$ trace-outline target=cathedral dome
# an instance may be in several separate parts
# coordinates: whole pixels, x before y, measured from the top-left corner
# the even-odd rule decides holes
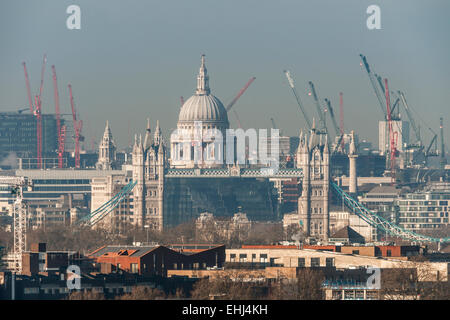
[[[180,112],[179,117],[179,121],[188,122],[194,121],[217,122],[228,123],[227,111],[220,100],[213,95],[210,94],[206,95],[195,95],[189,98],[183,105]]]
[[[228,128],[229,124],[228,119],[227,112],[221,101],[216,97],[210,93],[209,82],[209,78],[205,64],[205,56],[202,54],[200,70],[197,79],[197,88],[196,93],[185,102],[180,110],[178,122],[181,124],[191,123],[195,121],[201,121],[207,123],[215,124],[219,126]]]

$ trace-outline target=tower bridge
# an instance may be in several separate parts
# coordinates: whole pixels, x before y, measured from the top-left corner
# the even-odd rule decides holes
[[[237,166],[231,166],[228,168],[167,168],[165,171],[165,177],[168,178],[182,177],[205,178],[227,178],[231,177],[250,178],[276,178],[278,179],[303,178],[303,169],[299,168],[286,168],[275,170],[272,172],[259,168],[241,168]]]

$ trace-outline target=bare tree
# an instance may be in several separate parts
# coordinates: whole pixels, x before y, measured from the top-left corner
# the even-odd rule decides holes
[[[165,293],[162,291],[156,288],[152,288],[145,286],[134,286],[131,293],[125,294],[116,298],[118,300],[150,300],[165,299],[166,297]]]
[[[90,291],[72,291],[67,298],[67,300],[105,300],[105,298],[103,294]]]
[[[297,279],[289,281],[286,279],[279,279],[272,285],[270,298],[278,300],[286,299],[291,300],[322,300],[324,296],[322,288],[322,284],[325,279],[323,272],[319,270],[308,268],[303,268],[298,271]]]

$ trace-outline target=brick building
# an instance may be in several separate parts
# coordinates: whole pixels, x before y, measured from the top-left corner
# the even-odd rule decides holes
[[[221,268],[225,260],[225,245],[212,246],[208,245],[175,245],[170,248],[169,246],[153,245],[145,246],[105,246],[98,249],[87,256],[95,262],[100,264],[102,273],[124,272],[142,275],[158,275],[165,276],[169,269],[181,270],[186,269],[205,269],[213,267]]]

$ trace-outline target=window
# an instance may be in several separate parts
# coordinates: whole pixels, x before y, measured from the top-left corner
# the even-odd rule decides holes
[[[230,262],[235,262],[236,258],[236,254],[230,254]]]
[[[392,256],[391,250],[387,250],[387,256],[390,257]]]
[[[334,267],[334,258],[326,258],[326,267]]]
[[[359,255],[360,254],[359,250],[352,250],[352,254]]]
[[[260,254],[260,263],[267,263],[267,254]]]
[[[131,263],[130,268],[130,272],[133,273],[138,273],[138,264],[136,263]]]
[[[246,262],[247,260],[247,254],[239,254],[239,262]]]
[[[320,258],[311,258],[311,267],[320,267]]]
[[[305,259],[306,258],[298,258],[298,267],[304,267],[306,266]]]

